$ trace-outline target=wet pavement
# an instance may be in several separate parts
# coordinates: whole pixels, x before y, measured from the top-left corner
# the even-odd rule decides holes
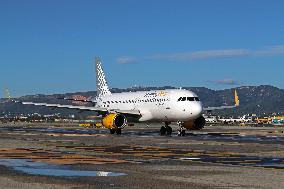
[[[219,163],[227,165],[252,166],[258,167],[282,169],[284,168],[284,158],[272,157],[266,157],[248,156],[225,153],[213,152],[202,150],[204,151],[185,150],[178,148],[146,147],[140,146],[122,146],[116,145],[115,147],[103,146],[96,146],[90,145],[86,146],[70,145],[58,145],[57,148],[64,148],[68,151],[73,150],[100,152],[101,153],[116,155],[125,155],[138,156],[150,158],[182,160],[199,161],[209,163]],[[242,143],[242,142],[271,144],[284,142],[284,136],[268,136],[246,135],[238,133],[228,133],[216,132],[210,133],[206,132],[191,133],[184,136],[192,140],[201,141],[221,141]],[[107,130],[95,129],[83,129],[47,128],[29,128],[7,127],[0,128],[0,130],[8,131],[14,133],[18,132],[23,133],[42,133],[46,135],[59,136],[102,136],[109,135]],[[125,130],[123,134],[124,136],[135,137],[160,137],[157,131],[129,131]],[[50,155],[56,153],[53,151],[45,152]],[[181,138],[174,135],[170,138]],[[103,159],[104,162],[111,163],[106,161],[108,159]],[[116,160],[121,164],[123,161]],[[40,152],[32,152],[36,154]],[[190,153],[190,157],[186,156]],[[81,157],[82,161],[85,158]],[[30,148],[25,150],[31,150]]]
[[[90,171],[74,170],[69,166],[64,166],[53,164],[44,163],[40,162],[36,162],[31,160],[23,159],[0,159],[0,165],[7,166],[5,167],[11,168],[16,171],[34,175],[56,176],[63,177],[95,177],[101,176],[103,177],[124,176],[127,174],[121,173],[112,172],[98,171]]]
[[[230,128],[220,127],[211,127],[202,131],[190,132],[184,137],[178,137],[175,132],[171,137],[159,136],[158,129],[147,128],[143,129],[139,128],[133,128],[125,129],[122,135],[109,135],[108,130],[92,128],[63,127],[11,126],[0,127],[0,165],[8,168],[14,171],[31,175],[38,175],[55,177],[59,178],[74,177],[105,177],[134,178],[142,176],[147,177],[154,173],[152,169],[156,166],[163,168],[165,166],[177,167],[174,171],[161,173],[171,175],[179,172],[179,166],[184,166],[188,167],[188,171],[184,172],[185,176],[192,166],[200,166],[200,170],[207,167],[224,167],[221,169],[241,169],[265,171],[277,170],[280,171],[284,170],[284,139],[283,128],[246,128],[234,127]],[[186,182],[175,180],[174,182],[180,183],[182,189]],[[195,187],[197,180],[191,181]],[[152,165],[144,171],[146,165]],[[127,181],[118,180],[125,184]],[[224,186],[220,182],[218,186]],[[144,187],[148,183],[143,183]],[[137,176],[137,171],[140,172]]]

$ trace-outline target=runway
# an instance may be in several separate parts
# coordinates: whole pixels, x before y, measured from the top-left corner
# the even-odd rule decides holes
[[[7,125],[0,126],[0,184],[6,188],[29,188],[30,184],[40,184],[37,188],[164,188],[284,188],[284,129],[280,127],[253,127],[209,126],[201,131],[188,132],[186,136],[178,137],[175,131],[171,137],[159,136],[159,125],[147,128],[143,125],[124,129],[122,135],[110,135],[106,129],[84,128],[72,126],[26,124],[21,126]]]

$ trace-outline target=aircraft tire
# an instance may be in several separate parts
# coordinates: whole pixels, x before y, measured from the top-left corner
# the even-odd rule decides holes
[[[166,135],[167,131],[166,127],[164,126],[162,126],[160,130],[160,135],[162,136]]]
[[[178,136],[185,136],[185,130],[179,130],[178,132]]]
[[[117,135],[121,135],[121,128],[119,128],[117,129],[116,130]]]
[[[167,126],[166,129],[166,135],[170,136],[172,133],[172,128],[169,126]]]
[[[114,129],[110,129],[110,134],[115,134],[116,130]]]

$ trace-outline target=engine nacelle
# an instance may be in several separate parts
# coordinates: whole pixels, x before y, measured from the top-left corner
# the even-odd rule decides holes
[[[188,130],[200,130],[204,127],[206,122],[204,117],[202,116],[200,116],[200,117],[194,120],[190,120],[182,123],[182,126]]]
[[[102,125],[107,128],[110,129],[124,128],[126,126],[127,122],[127,120],[125,116],[121,114],[109,114],[105,116],[102,121]]]

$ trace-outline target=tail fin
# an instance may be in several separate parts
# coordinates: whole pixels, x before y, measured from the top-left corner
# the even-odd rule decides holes
[[[8,100],[12,99],[11,98],[11,96],[8,88],[4,88],[4,98]]]
[[[237,92],[237,90],[235,90],[235,106],[239,106],[239,98]]]
[[[95,61],[96,65],[96,74],[97,90],[97,96],[103,96],[110,95],[111,93],[108,87],[106,80],[105,75],[103,71],[101,60],[98,58],[97,57]]]

